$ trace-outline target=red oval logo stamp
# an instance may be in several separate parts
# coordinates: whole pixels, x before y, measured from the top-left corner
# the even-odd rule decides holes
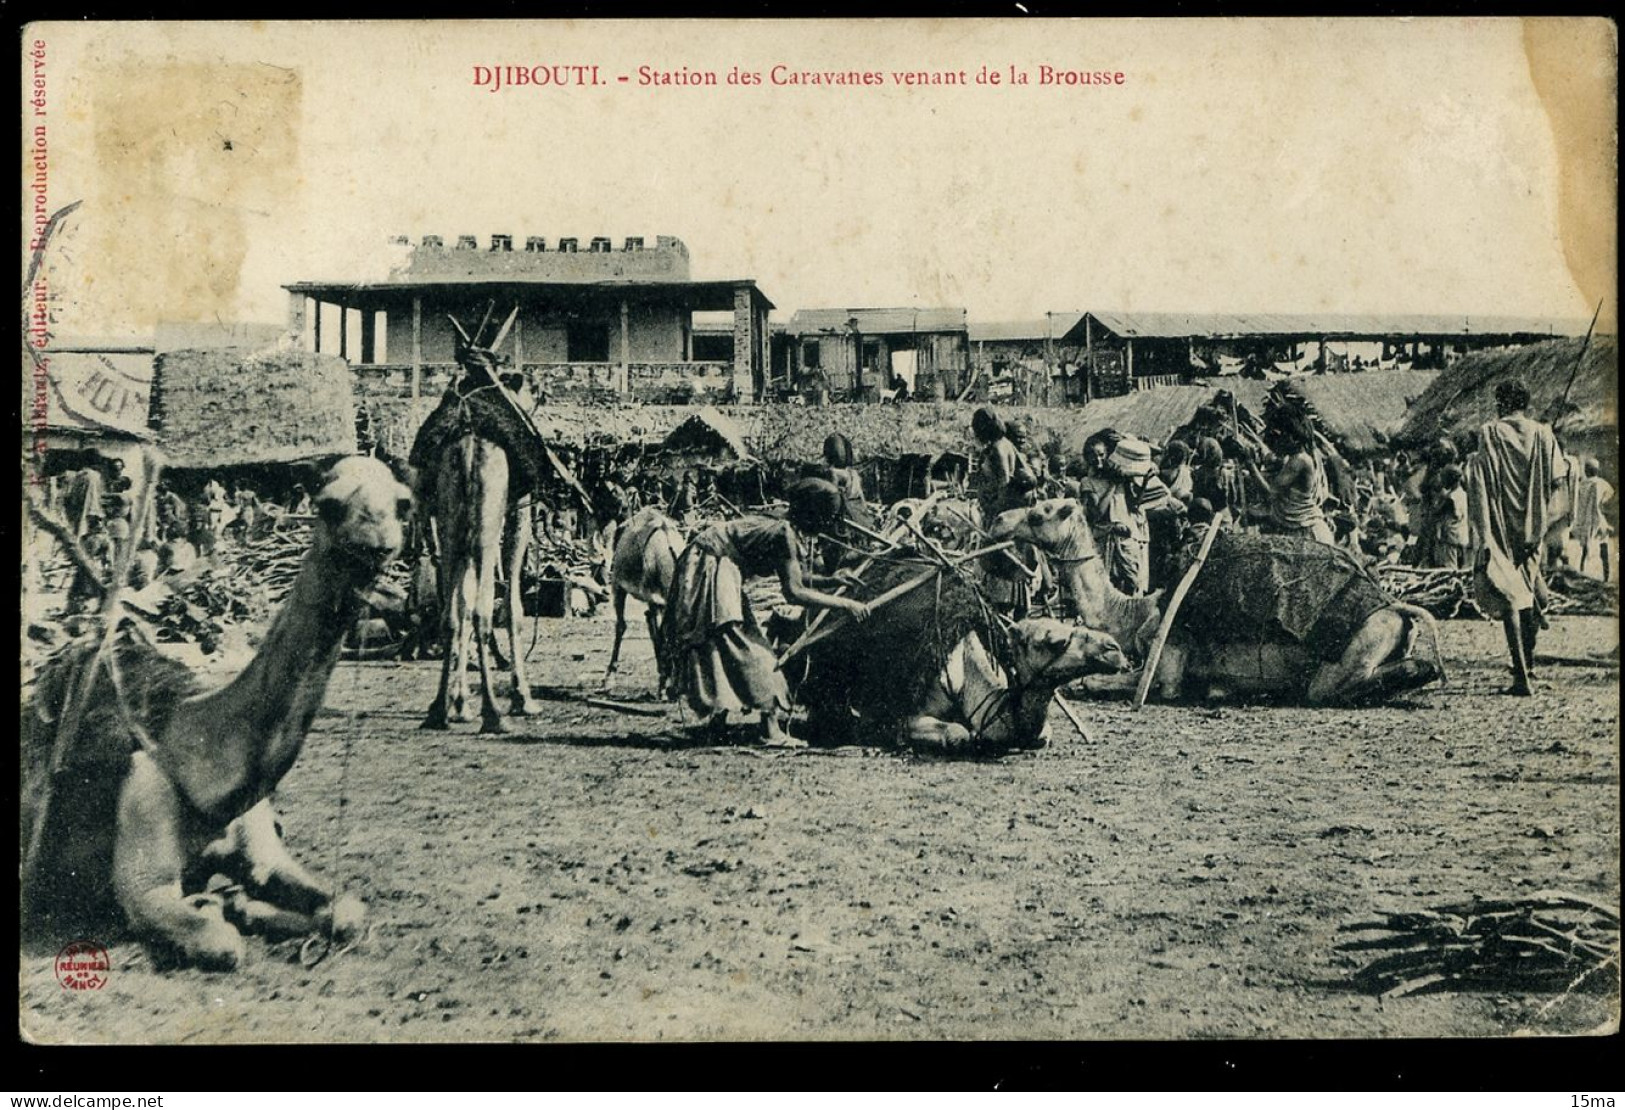
[[[55,961],[55,971],[62,988],[68,990],[96,990],[105,986],[109,978],[111,968],[109,956],[104,946],[90,941],[74,941],[64,946],[59,952]]]

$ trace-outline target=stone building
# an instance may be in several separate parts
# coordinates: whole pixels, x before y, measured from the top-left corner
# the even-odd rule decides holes
[[[911,396],[927,399],[957,396],[969,382],[967,318],[964,308],[861,308],[857,309],[805,309],[794,313],[784,332],[787,356],[786,372],[797,390],[824,392],[836,399],[873,400],[905,381]]]
[[[693,281],[686,246],[677,238],[659,236],[652,245],[632,236],[617,248],[609,238],[547,240],[532,236],[516,249],[512,235],[493,235],[483,249],[473,236],[461,236],[448,248],[439,236],[428,235],[414,248],[402,237],[395,241],[409,252],[406,264],[383,280],[361,282],[300,281],[290,284],[290,329],[312,351],[337,354],[349,361],[364,390],[395,387],[410,390],[413,397],[437,395],[455,371],[453,315],[472,333],[490,309],[488,340],[516,305],[520,311],[501,351],[526,373],[534,388],[550,399],[581,401],[626,398],[652,402],[753,399],[762,393],[768,361],[768,313],[774,307],[751,279]],[[712,339],[696,352],[694,314],[731,313],[732,325],[724,344]]]

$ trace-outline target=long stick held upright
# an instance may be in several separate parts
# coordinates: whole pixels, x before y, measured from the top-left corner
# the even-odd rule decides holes
[[[1172,628],[1180,606],[1204,565],[1216,535],[1228,520],[1228,510],[1220,510],[1210,523],[1196,558],[1179,582],[1166,607],[1156,637],[1147,654],[1141,676],[1132,701],[1132,708],[1137,711],[1143,706],[1155,677],[1160,658]]]
[[[1547,410],[1546,417],[1548,421],[1562,415],[1567,406],[1570,392],[1586,355],[1603,302],[1601,298],[1595,310],[1580,350],[1577,356],[1561,398],[1556,404]]]

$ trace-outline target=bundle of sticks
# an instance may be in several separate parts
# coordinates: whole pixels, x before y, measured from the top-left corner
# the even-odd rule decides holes
[[[253,536],[237,544],[222,545],[217,556],[222,565],[262,583],[272,606],[279,604],[297,577],[302,561],[310,545],[310,522],[304,520]]]
[[[1564,891],[1545,890],[1525,898],[1485,900],[1412,912],[1380,911],[1383,919],[1341,926],[1339,931],[1381,934],[1341,943],[1338,950],[1386,952],[1354,976],[1356,984],[1386,998],[1449,990],[1493,989],[1535,992],[1565,992],[1588,987],[1610,987],[1617,981],[1620,957],[1618,910],[1597,900]]]
[[[1398,600],[1421,607],[1439,619],[1475,619],[1483,616],[1471,596],[1471,571],[1445,568],[1427,568],[1396,564],[1386,564],[1376,567],[1377,576],[1384,588]]]
[[[1612,616],[1618,612],[1618,592],[1616,584],[1585,575],[1569,567],[1560,565],[1551,569],[1546,576],[1550,596],[1549,612],[1559,615],[1589,615]]]
[[[230,626],[262,623],[274,607],[266,581],[230,568],[206,565],[189,573],[161,580],[153,610],[143,613],[140,600],[145,591],[129,598],[132,608],[148,617],[160,642],[197,644],[206,654],[212,654]]]

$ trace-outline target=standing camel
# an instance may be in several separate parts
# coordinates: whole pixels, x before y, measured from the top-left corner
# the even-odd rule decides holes
[[[478,393],[495,390],[498,401],[512,402],[499,376],[496,351],[514,320],[511,314],[489,349],[480,347],[452,320],[465,341],[458,352],[465,376],[451,388],[461,414],[459,429],[434,451],[423,480],[440,549],[441,563],[439,581],[443,655],[440,685],[421,727],[440,730],[469,719],[466,663],[471,637],[477,654],[481,683],[481,733],[500,733],[508,731],[495,701],[489,635],[492,628],[498,559],[506,550],[513,716],[530,716],[536,712],[527,677],[520,639],[521,575],[530,532],[522,488],[508,449],[488,436],[469,413]]]
[[[665,695],[669,676],[661,648],[661,623],[675,575],[676,562],[686,543],[678,526],[658,508],[646,507],[616,529],[610,570],[610,587],[615,615],[615,631],[612,651],[604,681],[606,688],[617,670],[621,645],[627,625],[624,612],[627,594],[637,598],[646,606],[646,620],[656,656],[658,694]]]

